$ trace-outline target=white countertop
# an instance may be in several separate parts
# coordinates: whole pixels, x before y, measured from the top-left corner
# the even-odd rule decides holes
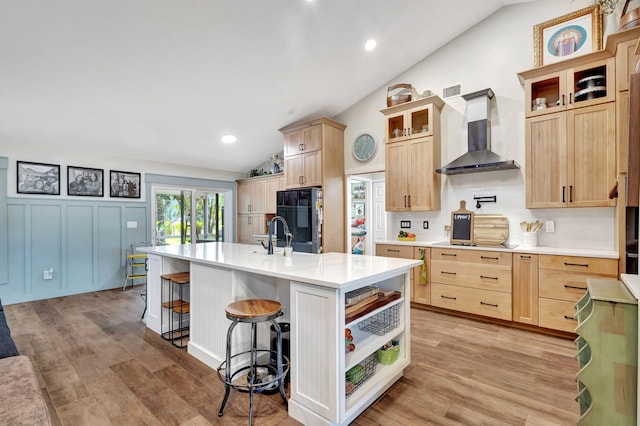
[[[618,251],[608,250],[547,247],[540,246],[536,247],[526,247],[522,246],[506,247],[475,246],[455,245],[446,244],[442,241],[436,241],[432,242],[424,241],[409,241],[387,240],[376,240],[374,244],[384,244],[403,245],[427,247],[453,248],[458,249],[480,250],[491,251],[506,251],[516,253],[543,254],[552,255],[579,256],[601,258],[606,258],[619,259]]]
[[[137,249],[143,252],[185,260],[202,264],[222,267],[327,287],[336,288],[350,287],[368,281],[385,279],[421,264],[420,260],[405,259],[335,253],[312,254],[293,252],[292,256],[284,257],[281,248],[275,248],[277,253],[269,256],[261,246],[231,243],[212,242],[205,243],[148,247]]]
[[[621,274],[621,278],[623,282],[628,289],[636,298],[636,299],[640,299],[640,275],[636,274]]]

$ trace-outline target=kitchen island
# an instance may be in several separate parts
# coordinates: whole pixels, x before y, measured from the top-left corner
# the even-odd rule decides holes
[[[269,256],[261,246],[227,243],[200,243],[145,248],[149,258],[147,327],[160,334],[181,324],[169,324],[168,309],[162,307],[160,275],[173,272],[190,271],[189,353],[212,368],[217,368],[225,357],[226,331],[230,322],[225,315],[225,307],[234,301],[250,298],[266,298],[280,301],[284,311],[283,320],[291,323],[290,342],[291,354],[289,415],[305,425],[330,425],[347,424],[353,420],[399,379],[410,362],[410,270],[420,261],[338,253],[310,254],[296,252],[286,257],[280,252]],[[345,315],[345,294],[366,286],[398,292],[401,296],[352,320]],[[398,342],[398,359],[388,365],[375,363],[377,350],[392,339]],[[243,333],[234,333],[233,351],[244,350],[249,342],[248,329]],[[358,377],[357,383],[348,383],[344,374],[358,364],[365,368],[364,378]],[[345,350],[345,327],[351,330],[355,351]],[[269,329],[266,324],[259,331],[259,340],[268,347]]]

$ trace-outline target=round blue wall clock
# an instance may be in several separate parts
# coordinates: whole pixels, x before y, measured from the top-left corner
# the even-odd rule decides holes
[[[370,160],[374,155],[376,151],[376,142],[374,138],[370,135],[365,133],[358,136],[355,141],[353,145],[353,155],[355,159],[361,162],[365,162]]]

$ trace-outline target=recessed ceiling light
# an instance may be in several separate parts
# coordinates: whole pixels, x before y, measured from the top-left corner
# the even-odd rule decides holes
[[[235,142],[237,141],[237,137],[234,135],[229,134],[221,137],[221,141],[226,144],[230,144]]]
[[[377,42],[373,39],[369,39],[365,44],[365,48],[367,51],[371,51],[376,48]]]

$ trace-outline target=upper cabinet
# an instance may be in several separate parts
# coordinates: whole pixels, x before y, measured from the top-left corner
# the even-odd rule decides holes
[[[284,136],[285,187],[294,188],[318,186],[324,186],[325,177],[331,178],[337,176],[343,177],[344,171],[344,132],[345,126],[327,118],[323,118],[296,124],[280,129]]]
[[[314,151],[318,151],[322,149],[322,125],[316,124],[284,134],[284,153],[285,157]]]
[[[614,101],[615,97],[615,58],[609,58],[578,65],[562,70],[555,71],[525,79],[525,117],[531,117],[576,108]]]
[[[381,111],[385,115],[386,123],[386,139],[387,143],[396,142],[428,136],[434,135],[434,120],[439,118],[439,111],[445,103],[439,97],[433,96],[426,98],[394,106]],[[438,110],[434,118],[434,107]]]
[[[245,180],[237,182],[238,200],[238,214],[261,213],[265,213],[265,180],[260,179],[258,180]]]
[[[385,148],[385,193],[386,211],[431,211],[440,209],[441,177],[435,171],[441,164],[440,115],[444,102],[437,95],[395,106],[380,111],[385,115],[387,133]]]
[[[536,69],[519,74],[524,83],[525,93],[525,180],[527,208],[593,207],[616,206],[616,198],[608,198],[616,183],[616,166],[615,59],[602,51]]]
[[[322,243],[323,252],[344,252],[346,248],[345,231],[344,186],[344,130],[346,126],[328,118],[317,119],[293,124],[280,129],[284,136],[284,162],[285,166],[284,175],[284,186],[288,189],[316,186],[323,188]]]

